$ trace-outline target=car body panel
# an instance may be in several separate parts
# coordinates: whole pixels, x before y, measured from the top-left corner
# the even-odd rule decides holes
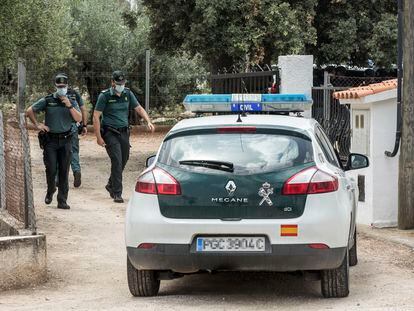
[[[264,214],[255,213],[263,218],[247,218],[228,211],[211,213],[210,217],[205,217],[209,212],[192,214],[180,208],[180,202],[183,198],[152,195],[134,192],[130,199],[126,213],[125,236],[128,255],[136,268],[151,268],[147,263],[152,257],[156,263],[160,261],[165,264],[151,266],[153,268],[171,270],[176,267],[177,272],[184,272],[186,262],[190,273],[200,269],[207,269],[221,267],[231,270],[266,270],[279,271],[331,269],[340,264],[346,249],[353,245],[353,231],[355,227],[356,201],[357,188],[355,182],[346,176],[342,168],[329,162],[315,136],[315,126],[319,126],[316,120],[285,116],[247,115],[241,124],[236,122],[237,116],[222,116],[204,117],[181,121],[167,134],[165,140],[188,131],[226,126],[253,126],[275,128],[282,128],[298,131],[305,134],[311,139],[314,156],[314,164],[318,169],[338,178],[338,191],[327,193],[307,195],[303,211],[289,217],[275,217]],[[271,249],[276,251],[279,246],[285,246],[283,253],[267,253],[268,259],[264,259],[262,269],[259,262],[255,267],[249,260],[245,261],[244,256],[257,257],[266,255],[255,253],[241,256],[230,252],[216,256],[209,254],[191,253],[191,247],[197,237],[207,235],[250,235],[265,236],[268,240]],[[202,187],[203,177],[197,176],[199,183],[192,194],[190,181],[181,176],[178,169],[172,170],[167,167],[163,167],[178,179],[183,187],[183,193],[188,196],[187,209],[191,209],[191,200],[197,207],[197,197],[202,190],[209,192],[210,183]],[[297,225],[297,236],[281,236],[281,225]],[[314,243],[326,244],[330,249],[320,250],[311,253],[304,251],[302,247]],[[142,243],[157,243],[156,249],[146,251],[136,248]],[[255,188],[270,177],[257,179],[252,191],[249,190],[249,196],[258,193]],[[148,172],[156,166],[162,166],[157,163],[161,147],[160,147],[153,165],[144,171]],[[205,256],[215,263],[209,266],[205,260],[198,260]],[[227,178],[220,183],[223,191]],[[304,256],[302,261],[295,261],[298,256]],[[176,256],[177,249],[185,253]],[[292,265],[282,263],[290,260]],[[177,210],[167,210],[176,206]],[[277,263],[269,265],[270,260]],[[332,258],[325,262],[323,258]],[[230,264],[233,257],[234,265]],[[167,205],[164,200],[170,200]],[[184,173],[188,176],[188,170]]]

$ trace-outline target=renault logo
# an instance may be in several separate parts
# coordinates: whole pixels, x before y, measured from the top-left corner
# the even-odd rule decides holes
[[[235,182],[233,180],[229,180],[225,187],[225,188],[228,192],[229,197],[230,196],[233,196],[234,193],[237,188]]]

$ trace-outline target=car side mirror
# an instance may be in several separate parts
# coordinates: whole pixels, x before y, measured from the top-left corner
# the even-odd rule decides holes
[[[369,166],[369,160],[367,156],[360,154],[356,153],[353,153],[349,154],[347,163],[346,168],[346,170],[353,170],[365,168]]]
[[[145,163],[146,167],[147,167],[151,166],[154,162],[156,157],[156,155],[153,155],[149,157],[146,159],[146,165]]]

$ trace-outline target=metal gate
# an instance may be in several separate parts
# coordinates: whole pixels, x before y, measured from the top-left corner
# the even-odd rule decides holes
[[[341,105],[338,100],[333,98],[333,92],[373,83],[377,83],[386,80],[395,78],[393,77],[360,77],[340,76],[329,74],[328,72],[324,72],[324,82],[322,86],[312,88],[312,97],[313,101],[312,112],[312,117],[318,121],[324,129],[331,142],[339,153],[341,160],[347,161],[346,160],[350,152],[351,142],[350,115],[350,108],[346,105]]]
[[[350,113],[349,108],[345,105],[340,105],[339,100],[333,98],[333,92],[348,89],[345,87],[341,87],[323,86],[321,87],[313,87],[312,92],[313,103],[312,110],[312,117],[318,121],[324,129],[331,142],[339,153],[340,159],[346,161],[350,151],[351,134],[350,125]]]
[[[220,94],[243,93],[257,93],[259,94],[268,92],[268,88],[274,84],[279,85],[279,74],[278,70],[263,71],[240,73],[231,73],[211,75],[209,77],[211,88],[213,94]]]

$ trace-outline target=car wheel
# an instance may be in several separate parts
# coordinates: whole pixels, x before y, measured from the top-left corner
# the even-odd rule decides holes
[[[350,266],[354,266],[357,265],[358,261],[357,254],[357,236],[356,229],[355,227],[354,236],[354,244],[350,250],[349,251],[349,264]]]
[[[153,270],[140,270],[135,268],[127,257],[127,273],[129,290],[133,296],[140,296],[142,297],[155,296],[159,293],[160,281],[157,277],[157,272]]]
[[[321,270],[321,285],[322,293],[325,298],[332,298],[347,297],[349,294],[349,261],[348,248],[342,263],[337,269]]]

